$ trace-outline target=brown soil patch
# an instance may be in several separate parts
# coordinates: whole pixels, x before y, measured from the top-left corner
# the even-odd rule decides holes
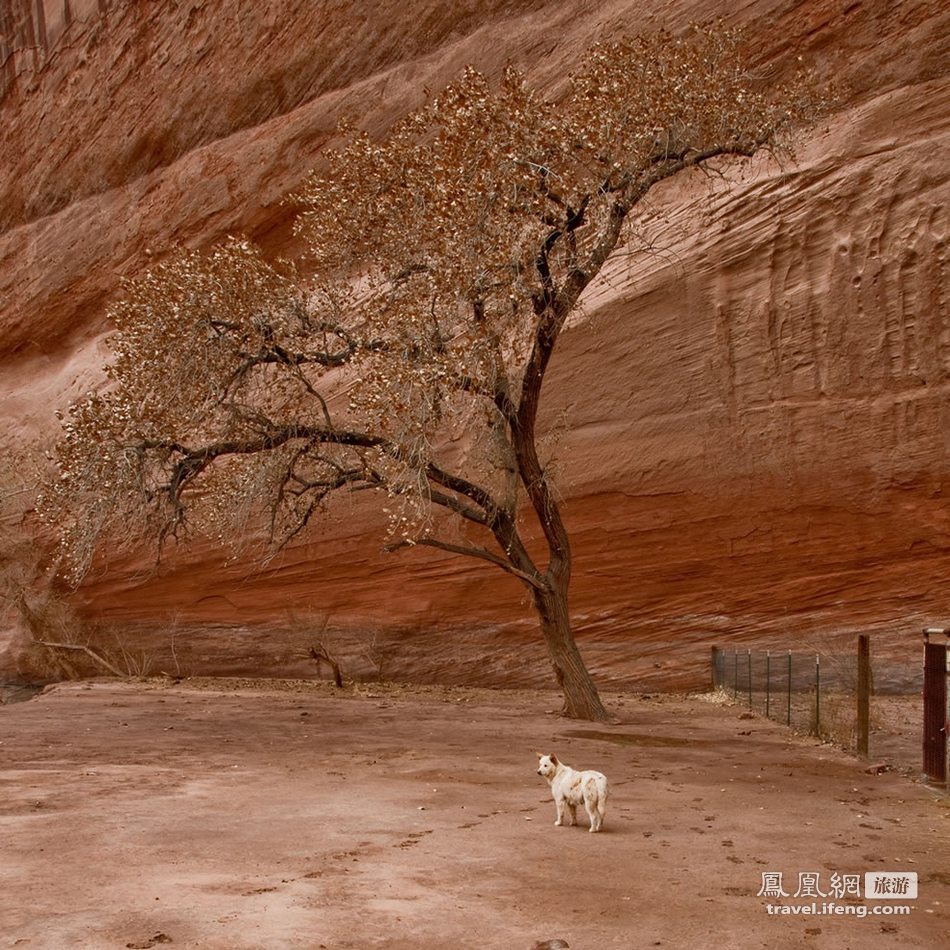
[[[343,948],[526,948],[560,938],[573,949],[652,947],[940,947],[950,931],[950,885],[946,865],[950,799],[898,773],[868,774],[863,763],[760,719],[739,719],[742,709],[685,697],[607,698],[618,723],[593,729],[554,716],[555,697],[544,693],[378,687],[333,692],[322,684],[90,682],[58,687],[32,701],[0,708],[0,914],[2,947]],[[759,893],[764,872],[783,871],[785,889],[794,892],[800,873],[818,872],[824,890],[833,874],[915,870],[921,887],[910,916],[770,916]],[[612,787],[604,834],[553,826],[554,806],[536,768],[535,749],[607,774]],[[863,898],[849,903],[869,908],[896,903]]]

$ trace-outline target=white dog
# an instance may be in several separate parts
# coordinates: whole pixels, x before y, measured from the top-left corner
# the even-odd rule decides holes
[[[561,827],[566,813],[570,811],[570,825],[576,825],[576,807],[583,802],[590,819],[589,831],[593,833],[601,830],[605,816],[608,786],[606,777],[599,772],[590,770],[577,771],[558,760],[555,754],[546,755],[538,752],[539,761],[538,774],[544,777],[550,784],[557,811],[556,825]]]

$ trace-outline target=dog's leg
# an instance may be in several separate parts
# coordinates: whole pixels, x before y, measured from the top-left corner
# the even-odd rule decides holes
[[[564,805],[563,801],[559,799],[555,799],[557,814],[556,820],[554,824],[557,826],[561,826],[563,822]]]
[[[576,823],[576,805],[573,803],[569,803],[568,806],[570,813],[570,825],[575,827]]]
[[[585,794],[584,798],[584,802],[590,821],[589,833],[594,833],[600,830],[602,823],[602,817],[600,813],[601,803],[598,798]]]

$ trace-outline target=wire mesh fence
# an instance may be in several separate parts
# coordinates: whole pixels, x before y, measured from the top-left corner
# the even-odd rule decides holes
[[[806,653],[790,651],[712,648],[713,685],[731,694],[734,701],[748,705],[750,711],[784,723],[794,730],[832,740],[850,749],[867,752],[867,703],[870,690],[870,677],[867,671],[863,685],[858,655]],[[862,695],[864,704],[862,720]]]
[[[712,647],[712,677],[714,687],[751,711],[787,725],[795,731],[815,735],[872,760],[871,770],[884,771],[895,769],[946,786],[950,772],[950,742],[946,737],[945,723],[950,720],[950,627],[924,629],[924,657],[889,638],[878,652],[872,651],[872,641],[878,640],[868,632],[838,635],[830,649],[819,643],[808,643],[809,650],[767,649],[775,640],[756,649]],[[942,764],[939,768],[929,765],[928,753]],[[853,643],[852,651],[844,644]]]

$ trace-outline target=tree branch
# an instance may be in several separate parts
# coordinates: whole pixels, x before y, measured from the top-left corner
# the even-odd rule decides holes
[[[101,667],[121,678],[125,678],[129,675],[112,664],[96,651],[86,645],[65,643],[59,643],[36,639],[34,637],[33,642],[47,648],[57,650],[67,650],[83,652]]]
[[[466,496],[485,512],[485,520],[481,523],[490,524],[499,508],[494,499],[488,491],[472,482],[459,476],[448,472],[431,461],[426,466],[425,473],[428,480],[459,495]]]
[[[387,546],[385,550],[392,551],[405,547],[420,546],[430,546],[451,553],[486,561],[521,580],[530,587],[539,590],[543,589],[543,582],[537,574],[528,573],[519,569],[500,556],[484,548],[470,545],[456,544],[429,537],[412,540],[404,540]]]

